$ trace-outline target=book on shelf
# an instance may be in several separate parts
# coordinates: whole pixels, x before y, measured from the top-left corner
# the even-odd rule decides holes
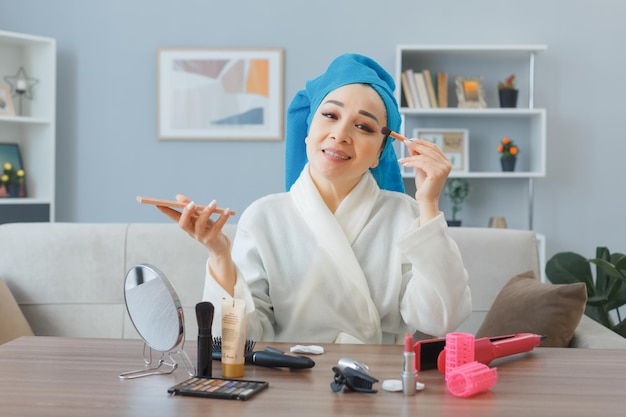
[[[430,102],[426,85],[424,74],[421,72],[414,72],[415,78],[419,100],[422,108],[431,108]]]
[[[423,107],[422,103],[420,99],[416,83],[414,70],[410,69],[403,71],[406,75],[414,106],[414,108],[419,108]]]
[[[411,108],[415,108],[416,107],[414,101],[411,90],[408,80],[408,77],[405,70],[401,75],[401,78],[402,90],[404,94],[406,105]]]
[[[436,109],[438,106],[438,102],[437,97],[435,92],[435,88],[431,73],[427,68],[422,71],[424,77],[431,107]]]
[[[438,104],[440,108],[448,108],[448,74],[445,72],[438,72],[437,75],[437,92]]]

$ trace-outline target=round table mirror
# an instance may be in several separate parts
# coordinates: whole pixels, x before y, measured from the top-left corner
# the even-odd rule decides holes
[[[184,315],[180,301],[172,285],[162,272],[152,265],[146,264],[140,264],[130,269],[126,275],[124,289],[125,303],[131,322],[144,342],[144,369],[120,374],[120,378],[134,378],[148,375],[170,373],[177,369],[178,363],[173,356],[180,356],[190,375],[195,373],[193,366],[182,348],[184,341]],[[152,350],[161,353],[156,365],[152,364]],[[169,362],[165,359],[169,356]],[[177,350],[179,344],[181,348]]]

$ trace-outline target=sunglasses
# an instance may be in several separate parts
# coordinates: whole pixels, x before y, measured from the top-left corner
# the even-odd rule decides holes
[[[332,369],[334,373],[334,380],[330,384],[331,389],[335,392],[338,392],[342,389],[365,393],[375,393],[378,391],[372,388],[374,383],[379,381],[377,379],[361,371],[347,367],[342,369],[335,365]]]

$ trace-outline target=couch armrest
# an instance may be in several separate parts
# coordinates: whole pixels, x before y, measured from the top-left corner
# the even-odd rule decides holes
[[[609,329],[585,315],[583,315],[571,341],[569,347],[576,348],[614,349],[626,349],[626,338],[625,338]]]

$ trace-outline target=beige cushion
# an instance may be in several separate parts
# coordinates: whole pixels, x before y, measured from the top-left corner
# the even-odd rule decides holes
[[[0,344],[7,342],[21,336],[32,336],[33,334],[32,329],[22,313],[12,293],[4,281],[0,278]]]
[[[542,283],[535,278],[535,274],[530,271],[514,277],[501,289],[475,337],[487,337],[526,332],[543,335],[547,337],[540,345],[546,347],[567,347],[584,312],[587,296],[585,283],[563,284],[556,285]]]

